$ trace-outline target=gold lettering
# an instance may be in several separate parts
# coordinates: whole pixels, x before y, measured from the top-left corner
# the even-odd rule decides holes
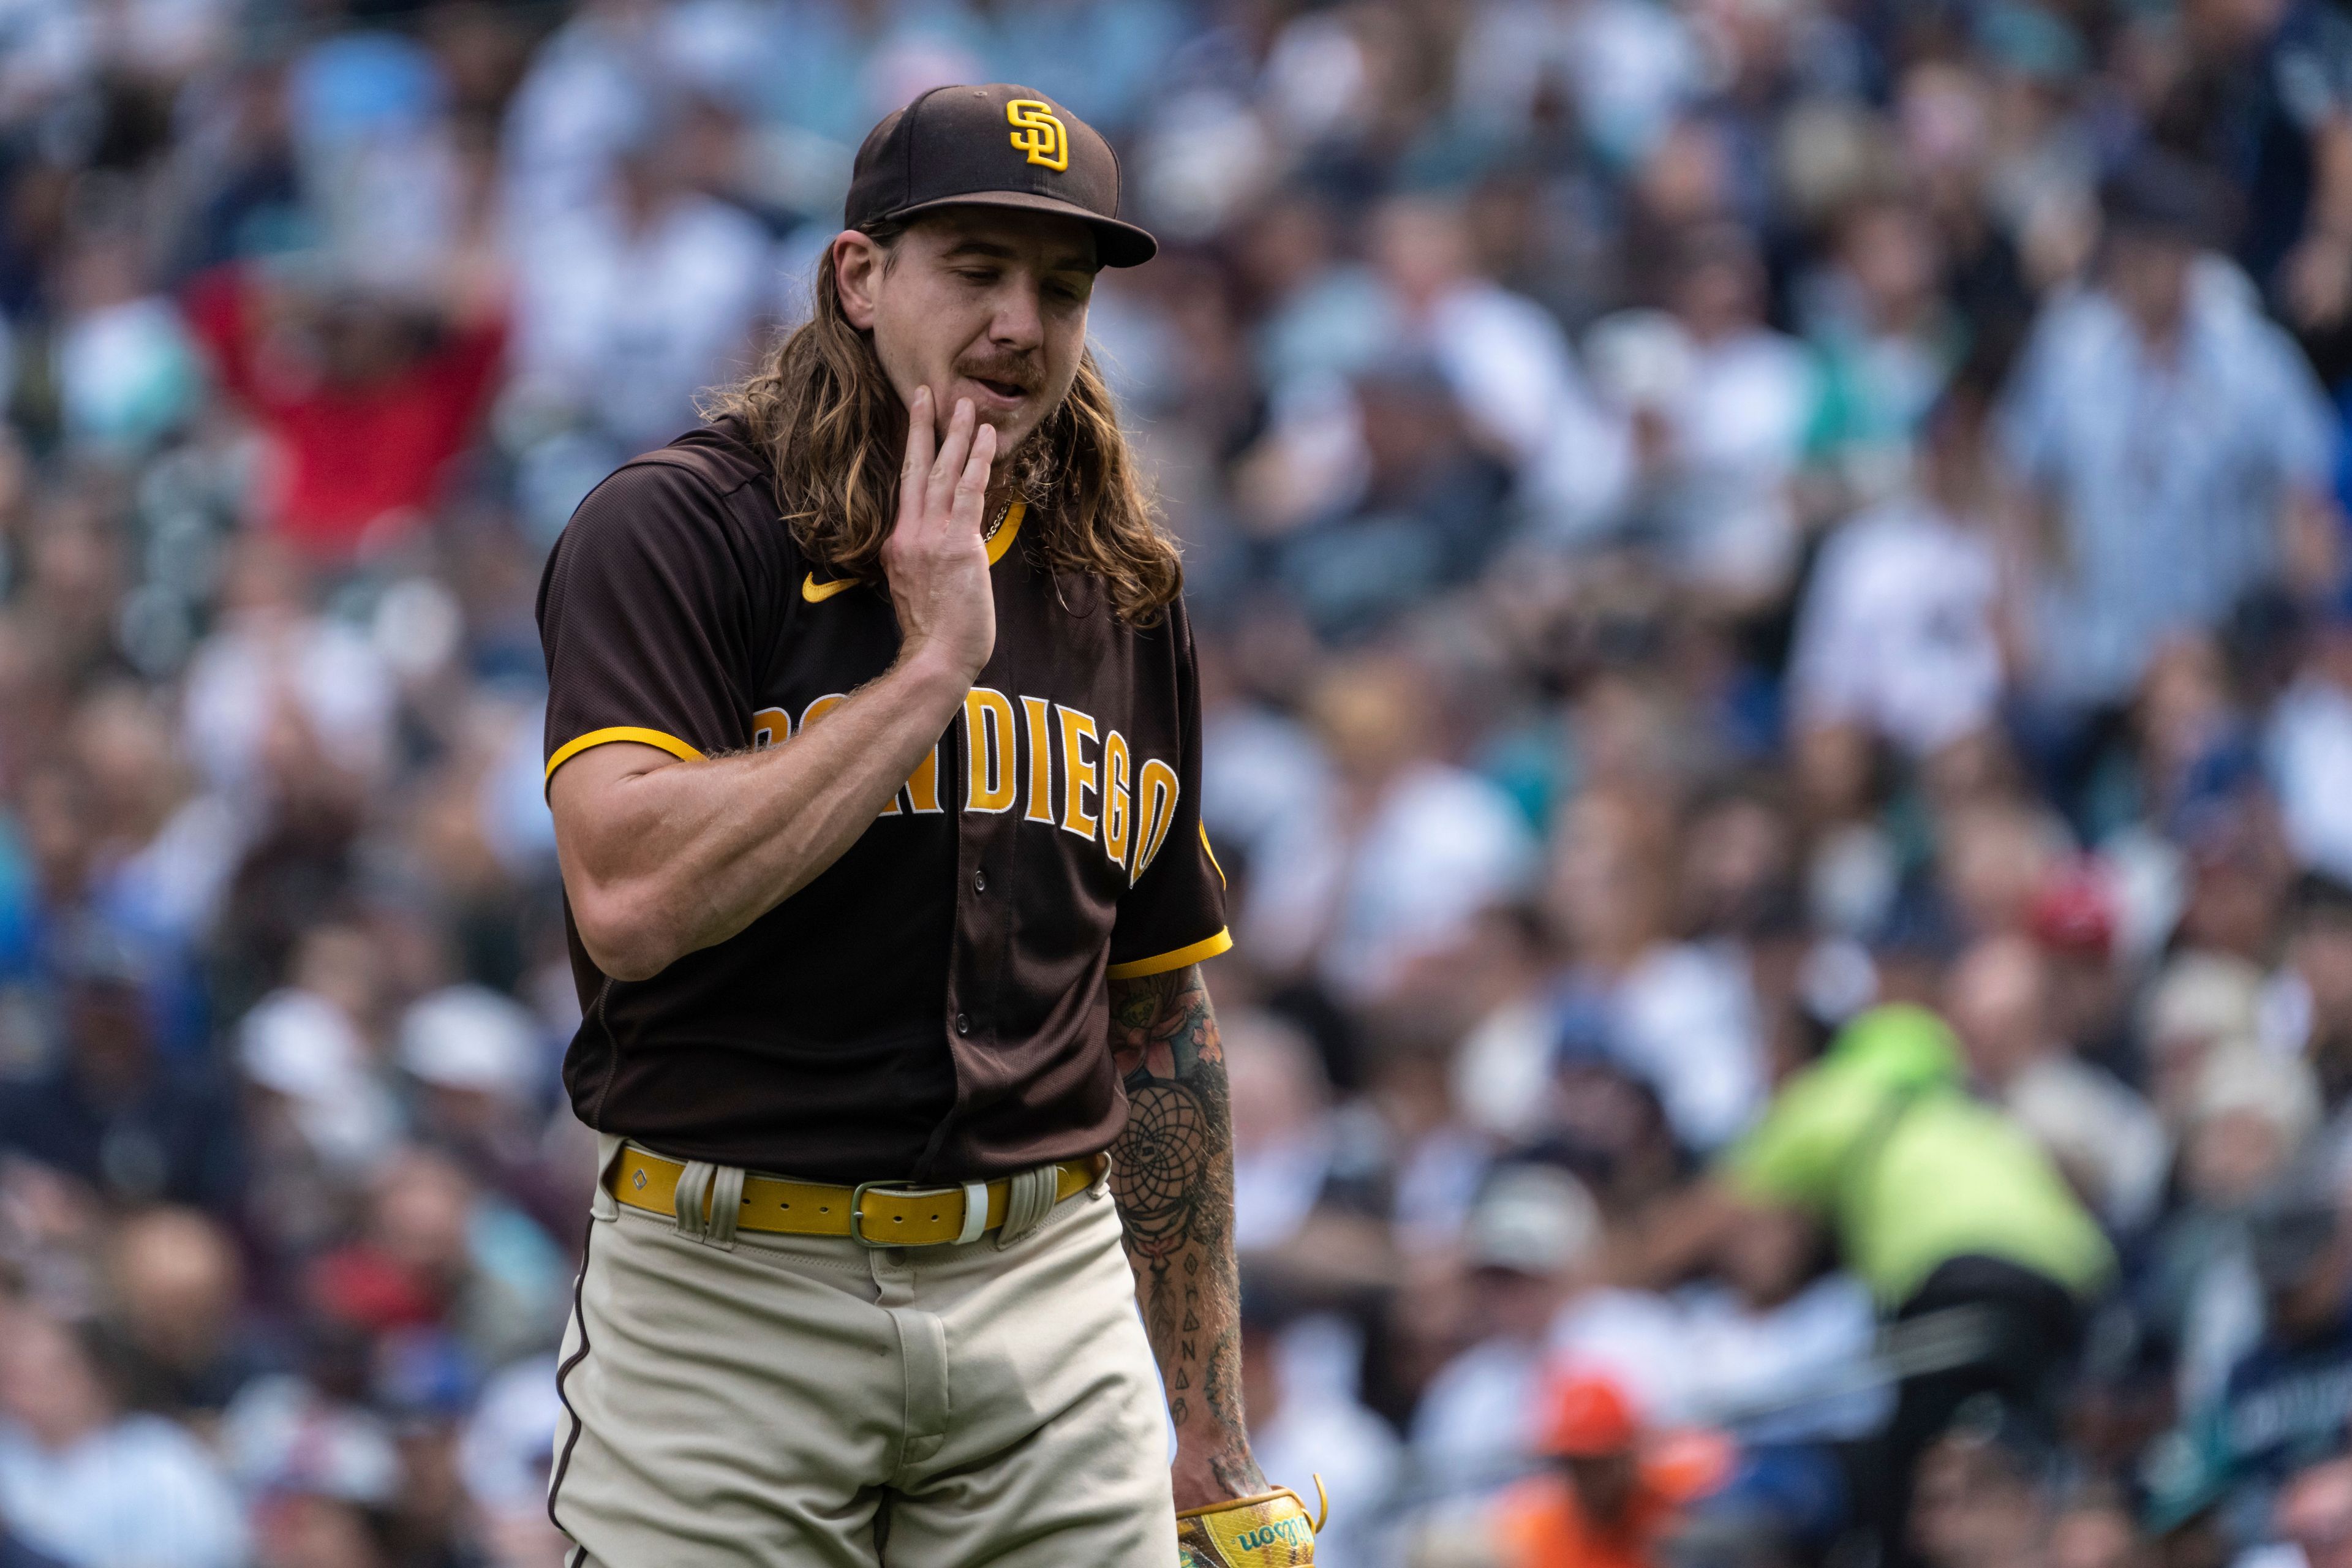
[[[939,789],[938,749],[935,744],[919,762],[906,786],[912,812],[920,815],[940,814],[942,810]]]
[[[1139,769],[1136,784],[1137,854],[1131,881],[1139,881],[1159,851],[1171,826],[1181,785],[1174,770],[1163,761],[1154,758],[1147,760]]]
[[[1103,742],[1102,754],[1105,849],[1109,858],[1124,869],[1129,846],[1131,815],[1129,785],[1129,752],[1126,740],[1120,732],[1113,729]]]
[[[1064,780],[1064,806],[1061,825],[1065,830],[1090,840],[1095,837],[1098,820],[1094,813],[1087,809],[1084,797],[1091,790],[1100,799],[1099,757],[1090,761],[1083,755],[1083,743],[1097,739],[1093,717],[1063,706],[1059,710]]]
[[[977,686],[968,693],[965,703],[965,746],[968,761],[967,810],[999,814],[1013,805],[1016,791],[1011,763],[1014,720],[1012,703],[1003,693]]]
[[[782,708],[764,708],[755,712],[752,719],[751,746],[755,750],[765,749],[772,744],[780,744],[790,738],[793,731],[790,715]]]
[[[1028,796],[1023,820],[1051,825],[1055,820],[1051,797],[1051,764],[1047,700],[1025,695],[1022,700],[1026,721],[1028,756]]]

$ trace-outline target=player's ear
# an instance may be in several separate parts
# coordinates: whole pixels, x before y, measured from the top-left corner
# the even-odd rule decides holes
[[[830,250],[829,262],[834,268],[836,292],[844,316],[856,331],[872,331],[876,316],[875,287],[883,272],[884,250],[871,237],[854,229],[845,229],[835,238]]]

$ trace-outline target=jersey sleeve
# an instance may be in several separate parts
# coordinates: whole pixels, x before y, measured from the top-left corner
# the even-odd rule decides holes
[[[652,745],[687,761],[740,746],[746,739],[745,665],[751,612],[743,578],[728,543],[723,500],[689,472],[669,464],[645,461],[621,468],[583,500],[554,548],[541,581],[538,614],[550,684],[543,741],[547,782],[562,763],[593,746],[623,741]]]
[[[1181,747],[1176,773],[1177,787],[1163,828],[1158,826],[1140,777],[1136,796],[1137,823],[1149,838],[1135,852],[1148,858],[1118,905],[1110,943],[1108,975],[1114,980],[1138,979],[1175,970],[1221,953],[1233,946],[1224,914],[1225,879],[1208,840],[1201,815],[1201,718],[1197,670],[1190,626],[1180,602],[1170,610],[1169,633],[1175,645]]]

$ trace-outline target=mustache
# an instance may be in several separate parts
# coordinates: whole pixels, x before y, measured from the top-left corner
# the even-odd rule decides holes
[[[1037,390],[1041,379],[1038,368],[1032,360],[1024,356],[961,360],[955,365],[957,374],[969,379],[996,382],[1018,387],[1026,393]]]

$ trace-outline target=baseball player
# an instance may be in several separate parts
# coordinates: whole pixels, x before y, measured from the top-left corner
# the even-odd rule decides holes
[[[1241,1413],[1226,1072],[1200,963],[1227,948],[1221,875],[1201,826],[1198,687],[1175,551],[1157,525],[1084,333],[1096,271],[1149,260],[1155,240],[1118,216],[1119,171],[1103,139],[1051,99],[1000,84],[932,90],[880,123],[858,152],[845,221],[816,277],[813,318],[679,441],[626,464],[583,501],[546,566],[538,613],[549,672],[547,768],[583,1019],[564,1067],[573,1108],[600,1136],[600,1178],[558,1381],[563,1404],[549,1506],[583,1564],[1098,1568],[1311,1563],[1311,1528],[1297,1495],[1265,1484]]]

